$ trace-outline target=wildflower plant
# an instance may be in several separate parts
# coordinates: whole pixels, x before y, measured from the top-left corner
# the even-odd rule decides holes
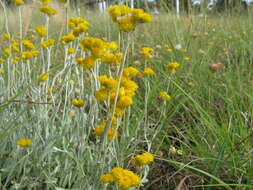
[[[153,48],[144,47],[140,50],[145,62],[145,68],[139,68],[132,66],[128,59],[130,48],[133,42],[135,29],[140,24],[152,21],[152,16],[141,9],[132,9],[126,6],[114,6],[108,9],[112,19],[119,27],[121,45],[116,41],[110,41],[89,35],[89,21],[81,17],[67,17],[65,32],[56,38],[51,35],[51,19],[58,13],[53,7],[50,0],[41,0],[38,9],[44,23],[33,27],[34,36],[30,38],[23,34],[22,6],[26,1],[15,1],[19,9],[20,31],[18,37],[10,33],[8,27],[8,20],[6,20],[6,30],[1,39],[5,41],[0,60],[1,65],[7,65],[7,77],[0,86],[6,86],[8,90],[3,95],[2,101],[10,101],[14,99],[18,104],[14,106],[12,104],[8,105],[8,109],[13,109],[13,115],[23,114],[31,119],[24,120],[23,116],[19,118],[21,125],[28,127],[26,132],[20,126],[11,138],[16,139],[17,145],[31,148],[25,152],[20,152],[26,159],[21,160],[25,168],[29,162],[41,164],[47,169],[43,170],[34,165],[30,167],[41,172],[41,177],[50,179],[59,176],[63,180],[46,182],[46,188],[57,187],[70,187],[92,189],[112,189],[116,188],[125,189],[137,189],[148,181],[147,177],[149,170],[149,166],[154,160],[151,147],[152,143],[148,135],[148,101],[150,88],[149,77],[155,76],[155,72],[148,60],[153,58]],[[136,125],[131,119],[136,117],[132,113],[139,87],[138,78],[143,72],[146,78],[145,86],[146,90],[145,96],[144,127],[143,144],[138,146],[148,148],[134,153],[136,147],[131,145],[136,140],[134,136],[140,131],[141,124]],[[131,171],[125,163],[132,161],[141,168],[138,172]],[[62,176],[62,162],[68,169],[66,176]],[[31,134],[32,139],[22,139],[25,133]],[[28,125],[36,125],[36,131],[29,129]],[[22,169],[22,164],[13,166]],[[25,90],[21,93],[17,90],[21,88]],[[77,171],[75,176],[71,176],[73,171]],[[41,184],[37,184],[36,188],[42,188]],[[10,183],[7,179],[5,187]],[[5,72],[1,70],[1,74],[5,75]],[[55,167],[53,172],[50,167]],[[23,113],[25,109],[30,110]],[[57,140],[61,136],[61,141]],[[52,155],[55,159],[51,160]]]

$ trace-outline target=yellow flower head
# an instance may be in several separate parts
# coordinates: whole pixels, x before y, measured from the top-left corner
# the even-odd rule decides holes
[[[83,107],[85,103],[85,101],[84,100],[79,98],[80,99],[74,98],[76,99],[72,99],[71,103],[75,106],[78,107]]]
[[[121,108],[125,108],[131,106],[133,103],[132,97],[128,96],[122,96],[121,98],[120,96],[119,102],[118,100],[117,106]]]
[[[101,88],[97,91],[95,93],[95,97],[98,102],[100,102],[104,101],[108,99],[108,90],[104,87]]]
[[[4,48],[3,51],[5,57],[10,57],[11,52],[9,48]]]
[[[27,47],[26,48],[30,50],[35,49],[35,47],[33,43],[31,41],[27,40],[23,40],[22,42],[23,46]]]
[[[106,183],[110,183],[114,181],[113,175],[109,173],[107,174],[105,174],[101,175],[100,180],[101,182]]]
[[[46,27],[44,26],[39,26],[35,27],[35,30],[40,37],[45,37],[46,35]]]
[[[147,165],[153,162],[154,160],[154,159],[153,155],[147,152],[144,153],[140,155],[137,155],[132,158],[134,163],[139,166],[146,165]]]
[[[97,136],[102,136],[103,134],[106,123],[105,119],[103,122],[94,129],[94,134]],[[108,132],[107,137],[110,141],[111,140],[114,138],[118,136],[118,134],[117,130],[112,127],[110,127]]]
[[[126,32],[129,32],[134,31],[136,24],[135,26],[135,22],[130,16],[129,18],[123,19],[118,20],[118,24],[119,30]]]
[[[152,51],[153,53],[154,49],[149,47],[142,47],[140,50],[141,53],[145,59],[149,59],[153,58]]]
[[[108,7],[108,11],[114,22],[118,21],[117,20],[117,17],[121,17],[127,15],[129,12],[130,14],[131,8],[127,7],[129,6],[124,5],[120,6],[119,5],[115,5],[113,6],[109,8]]]
[[[168,72],[172,74],[175,74],[176,72],[176,68],[180,66],[180,63],[176,62],[172,62],[168,64],[165,66],[165,67]]]
[[[137,69],[133,67],[128,67],[124,69],[123,72],[123,76],[126,78],[130,78],[134,77],[139,73],[138,69]]]
[[[39,55],[39,52],[35,50],[36,51],[29,51],[23,52],[21,53],[21,57],[24,61],[25,60],[31,59],[31,58]]]
[[[75,37],[73,33],[68,33],[70,34],[61,37],[61,39],[60,39],[63,44],[66,44],[73,41],[73,39],[74,41],[76,37]]]
[[[2,33],[2,37],[6,40],[10,40],[10,35],[8,33],[4,33],[3,35]]]
[[[40,75],[38,79],[39,82],[44,82],[48,80],[49,76],[49,74],[48,73],[44,73]]]
[[[88,56],[90,57],[82,58],[78,58],[76,59],[77,63],[81,65],[82,67],[86,69],[90,69],[94,67],[95,63],[95,59],[96,60],[93,56]]]
[[[4,63],[5,61],[5,59],[1,58],[0,59],[0,63]]]
[[[159,98],[163,100],[170,100],[172,98],[167,92],[163,91],[161,91],[159,95]]]
[[[154,70],[148,67],[144,68],[144,74],[147,75],[154,75],[155,74]]]
[[[127,189],[138,186],[141,182],[141,178],[137,175],[131,171],[130,170],[126,170],[121,168],[113,168],[110,173],[107,174],[103,174],[100,179],[102,182],[106,183],[110,183],[115,181],[120,189],[126,190]],[[109,174],[111,175],[108,175]]]
[[[74,53],[75,49],[73,48],[69,48],[67,52],[68,55],[70,55]]]
[[[56,10],[51,8],[47,6],[42,6],[38,9],[43,13],[44,13],[48,15],[54,15],[58,12]]]
[[[49,40],[46,40],[41,43],[41,47],[44,48],[49,47],[54,45],[55,40],[51,39],[47,39]]]
[[[99,80],[102,86],[106,88],[107,89],[111,89],[109,90],[114,89],[117,87],[118,81],[112,77],[108,77],[105,75],[101,75],[103,76],[99,76]]]
[[[24,1],[22,0],[15,0],[15,4],[19,6],[19,5],[23,5],[24,3]]]
[[[14,40],[13,42],[12,40],[11,47],[12,51],[17,52],[19,52],[19,43],[18,42]]]
[[[16,143],[18,145],[22,147],[27,147],[31,145],[32,143],[32,139],[28,139],[22,138],[23,139],[19,139]]]

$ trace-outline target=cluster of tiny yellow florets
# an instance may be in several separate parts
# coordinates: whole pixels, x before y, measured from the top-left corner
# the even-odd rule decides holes
[[[68,22],[69,27],[74,31],[72,32],[75,37],[77,37],[81,34],[87,31],[89,26],[89,25],[88,21],[83,18],[79,17],[73,18],[75,17],[71,18],[70,18]]]
[[[109,101],[112,107],[116,101],[115,117],[119,117],[123,114],[125,109],[133,104],[133,99],[132,99],[138,87],[137,83],[132,80],[131,79],[136,76],[139,72],[136,68],[132,67],[128,67],[123,70],[123,74],[120,82],[118,79],[104,75],[100,76],[99,79],[101,86],[101,87],[97,92],[96,90],[95,96],[97,101],[101,102],[109,100]],[[117,98],[116,100],[117,89],[119,82],[120,84],[120,88],[119,86]]]
[[[120,5],[114,5],[108,9],[108,11],[112,18],[113,22],[119,23],[118,24],[119,30],[126,32],[129,32],[134,31],[135,28],[138,23],[144,23],[151,22],[152,20],[152,16],[144,11],[143,9],[134,9],[127,7],[129,6],[124,5],[118,6]]]
[[[111,140],[116,137],[118,136],[118,132],[115,128],[116,120],[116,118],[113,119],[115,120],[113,124],[112,122],[112,126],[109,129],[107,134],[107,138],[110,140]],[[104,121],[94,129],[94,134],[97,136],[101,136],[103,135],[106,123],[105,119]]]
[[[94,67],[96,60],[98,59],[102,60],[103,63],[109,64],[113,64],[118,65],[120,62],[122,57],[122,53],[121,52],[115,53],[115,52],[118,48],[118,46],[116,42],[107,42],[99,38],[89,37],[85,37],[81,42],[80,47],[86,52],[90,54],[91,55],[84,58],[82,57],[76,59],[77,63],[79,63],[82,67],[86,69],[90,69]]]
[[[116,182],[119,188],[125,190],[134,187],[138,186],[141,182],[141,178],[139,176],[132,172],[132,171],[121,168],[113,168],[110,172],[102,175],[101,174],[100,181],[104,183],[109,183]]]
[[[138,166],[147,165],[153,162],[154,160],[154,159],[153,155],[147,152],[144,153],[139,155],[134,156],[132,159],[133,163]]]

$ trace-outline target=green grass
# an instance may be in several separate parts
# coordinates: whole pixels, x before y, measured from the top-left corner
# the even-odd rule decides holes
[[[156,76],[136,78],[139,88],[132,107],[129,123],[124,123],[129,129],[129,136],[125,137],[124,143],[118,145],[120,150],[117,162],[111,161],[107,162],[131,167],[129,160],[132,154],[147,150],[147,146],[143,135],[146,129],[147,139],[152,140],[151,153],[157,155],[149,173],[149,180],[142,189],[174,189],[179,186],[191,189],[204,189],[211,190],[224,189],[251,190],[253,182],[252,146],[253,134],[252,128],[253,102],[253,75],[252,71],[253,23],[250,15],[205,15],[201,17],[196,15],[182,16],[178,19],[174,15],[162,14],[155,17],[153,22],[138,27],[134,33],[135,42],[127,58],[130,66],[136,60],[142,61],[138,49],[143,46],[154,47],[156,56],[148,62],[156,72]],[[7,99],[5,94],[6,88],[4,81],[8,81],[7,74],[0,75],[0,84],[1,88],[0,97],[0,141],[0,177],[1,181],[0,189],[81,189],[98,182],[99,174],[93,172],[98,163],[89,158],[95,151],[100,151],[88,126],[94,126],[98,122],[85,117],[91,117],[84,108],[77,109],[67,103],[67,106],[60,106],[19,103],[14,103],[10,100],[23,99],[46,100],[43,94],[38,95],[40,87],[36,80],[39,73],[36,64],[32,69],[32,75],[33,81],[24,85],[17,81],[17,88],[13,96]],[[104,37],[110,40],[118,40],[118,31],[116,25],[110,21],[110,17],[101,15],[99,19],[91,13],[87,12],[82,16],[92,23],[88,32],[91,36]],[[33,147],[26,149],[16,146],[16,140],[23,137],[31,137],[33,141]],[[165,71],[164,66],[173,60],[181,63],[175,75],[170,75]],[[57,81],[59,86],[58,100],[72,97],[77,93],[73,91],[67,97],[65,84]],[[157,99],[160,91],[167,91],[173,98],[163,106],[162,102]],[[62,60],[57,58],[53,58],[52,74],[57,74],[62,68]],[[57,32],[61,26],[58,21],[50,25],[53,37],[58,38]],[[209,69],[210,65],[218,62],[224,63],[224,68],[214,72]],[[71,67],[72,74],[66,73],[67,79],[81,80],[75,71],[75,67]],[[146,87],[148,80],[150,85],[147,108],[144,103]],[[80,88],[84,94],[90,90],[77,84],[68,88]],[[76,110],[76,117],[69,117],[67,113],[71,110]],[[168,45],[173,49],[170,53],[165,51],[164,45]],[[184,153],[174,153],[170,150],[172,146]],[[37,25],[37,17],[31,22],[31,28]],[[176,44],[181,44],[182,50],[175,49]],[[190,57],[190,61],[184,61],[184,57]],[[0,44],[1,48],[5,46],[4,42]],[[60,51],[56,51],[56,55],[61,55]],[[135,66],[142,70],[143,66]],[[0,67],[7,69],[5,64]],[[10,29],[18,31],[15,27]],[[83,77],[89,77],[84,73]],[[157,136],[153,139],[155,132]],[[195,84],[193,87],[190,82]]]

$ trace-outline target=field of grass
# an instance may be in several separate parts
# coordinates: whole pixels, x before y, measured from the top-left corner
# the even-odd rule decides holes
[[[47,189],[66,190],[112,190],[116,189],[167,190],[205,189],[210,190],[253,190],[253,184],[253,43],[253,22],[251,13],[243,15],[210,14],[206,15],[181,15],[178,19],[174,14],[166,13],[154,15],[151,22],[138,24],[133,32],[121,32],[108,13],[99,13],[87,10],[74,10],[62,4],[48,5],[57,9],[57,15],[48,16],[39,12],[40,3],[18,6],[9,9],[0,3],[0,163],[0,190],[26,189],[41,190]],[[68,18],[83,17],[89,24],[88,29],[69,42],[64,41],[63,36],[75,29],[68,25]],[[131,177],[122,178],[123,182],[114,176],[112,183],[103,183],[100,176],[109,172],[114,168],[121,168],[132,171]],[[137,156],[145,152],[151,153],[155,160],[148,164],[137,163]],[[105,55],[109,53],[116,55],[122,51],[122,56],[117,65],[113,60],[106,64]],[[89,69],[86,62],[78,61],[78,58],[94,57],[95,51],[97,56]],[[44,25],[48,31],[43,38],[36,33],[35,27]],[[52,46],[43,47],[39,44],[48,39],[55,40]],[[91,49],[91,41],[84,43],[87,37],[100,38]],[[103,101],[98,101],[97,93],[103,87],[105,92]],[[38,51],[30,58],[22,57],[22,52]],[[118,48],[106,49],[113,40],[118,44]],[[21,40],[29,40],[35,47],[30,48]],[[133,179],[137,174],[141,180],[134,185]],[[163,90],[170,95],[167,99],[160,95]],[[151,68],[155,74],[145,72],[144,68]],[[153,48],[148,52],[143,52],[143,47]],[[126,187],[120,185],[128,183],[133,184]],[[68,53],[71,47],[74,53]],[[107,79],[101,78],[105,74]]]

